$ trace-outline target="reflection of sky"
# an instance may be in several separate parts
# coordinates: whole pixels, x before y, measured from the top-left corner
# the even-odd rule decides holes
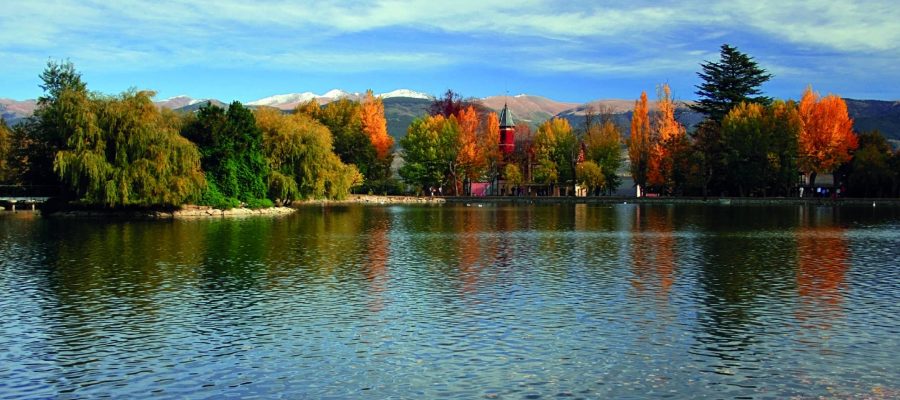
[[[729,43],[752,55],[777,77],[765,86],[767,93],[777,98],[797,98],[809,83],[822,92],[857,98],[897,99],[900,71],[897,67],[900,10],[887,0],[786,2],[770,0],[650,2],[534,1],[524,3],[503,1],[405,2],[382,0],[369,2],[255,3],[227,0],[210,7],[176,1],[137,2],[121,1],[114,3],[93,1],[19,2],[0,13],[0,77],[1,97],[34,98],[39,95],[37,75],[49,58],[69,58],[83,71],[91,89],[114,94],[132,86],[158,90],[161,98],[184,94],[202,98],[249,101],[279,93],[311,91],[320,94],[335,87],[358,93],[370,88],[381,93],[402,87],[437,94],[451,87],[468,97],[527,92],[576,103],[599,98],[637,98],[642,90],[653,93],[657,84],[669,82],[677,99],[693,99],[699,62],[716,59],[721,43]]]

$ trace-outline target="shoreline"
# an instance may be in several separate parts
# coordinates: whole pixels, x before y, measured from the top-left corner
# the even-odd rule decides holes
[[[748,197],[710,197],[705,199],[701,197],[618,197],[610,196],[588,197],[554,197],[550,196],[536,197],[494,196],[484,197],[445,197],[446,202],[450,204],[469,203],[514,204],[621,204],[625,203],[640,204],[685,204],[715,206],[742,205],[815,205],[838,206],[844,205],[865,206],[879,205],[894,206],[900,206],[900,198],[794,198],[774,197],[770,198]]]
[[[187,205],[177,209],[169,210],[69,210],[57,211],[40,215],[51,218],[97,218],[148,219],[156,220],[218,218],[248,217],[255,216],[280,216],[294,213],[296,209],[288,207],[274,207],[257,209],[237,208],[226,210],[215,209],[211,207]]]
[[[447,198],[443,197],[409,196],[405,196],[399,195],[395,196],[369,195],[350,195],[347,199],[341,200],[309,200],[292,202],[291,207],[319,206],[330,205],[347,205],[354,204],[377,205],[412,204],[442,204],[448,202]]]
[[[604,205],[621,204],[693,205],[716,206],[761,206],[778,205],[900,207],[900,198],[783,198],[779,197],[767,198],[740,198],[664,197],[614,197],[610,196],[592,197],[531,197],[497,196],[473,197],[451,196],[440,197],[406,196],[353,195],[343,200],[309,200],[293,202],[290,206],[285,206],[255,209],[237,208],[226,210],[214,209],[208,206],[185,205],[176,209],[150,209],[124,210],[78,209],[60,210],[45,214],[42,210],[18,210],[14,213],[32,213],[51,218],[104,218],[157,220],[260,217],[274,217],[292,214],[302,208],[316,206],[322,207],[329,206],[363,205],[367,206],[408,205],[508,204],[513,205],[543,205],[586,204]],[[13,213],[8,209],[0,209],[0,214]]]

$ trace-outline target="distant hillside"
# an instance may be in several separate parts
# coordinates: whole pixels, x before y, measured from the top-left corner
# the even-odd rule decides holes
[[[848,107],[848,112],[854,120],[854,130],[858,132],[866,132],[874,130],[880,131],[885,137],[895,140],[900,140],[900,101],[859,100],[851,99],[845,99]]]
[[[403,97],[392,97],[383,99],[385,111],[385,116],[389,135],[395,138],[395,143],[405,136],[408,128],[414,119],[427,115],[427,109],[431,103],[431,100],[419,98]]]
[[[214,99],[208,99],[190,103],[187,105],[174,109],[175,111],[184,112],[194,112],[198,110],[202,107],[210,104],[227,109],[229,105],[221,101]]]
[[[625,137],[629,137],[631,119],[634,107],[634,100],[608,99],[610,100],[598,100],[587,103],[562,112],[555,116],[567,119],[571,125],[575,128],[581,127],[584,123],[584,117],[589,106],[596,115],[607,114],[611,114],[615,123],[620,127]],[[692,129],[703,120],[703,115],[695,112],[688,108],[689,102],[678,102],[675,113],[676,119],[690,130]],[[657,101],[649,101],[648,103],[651,113],[657,110]]]
[[[493,96],[484,98],[480,100],[483,105],[498,112],[502,109],[504,105],[508,105],[509,108],[516,120],[526,122],[532,125],[537,125],[566,110],[578,107],[577,103],[560,102],[540,96],[526,95],[525,94],[513,96]]]
[[[4,98],[0,100],[0,116],[5,120],[8,125],[15,125],[24,119],[33,115],[36,106],[36,100],[28,100],[20,101]]]

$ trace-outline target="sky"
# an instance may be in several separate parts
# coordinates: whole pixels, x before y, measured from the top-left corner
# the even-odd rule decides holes
[[[40,1],[20,0],[4,5],[0,17],[0,98],[27,99],[41,95],[39,75],[49,60],[69,59],[94,91],[113,94],[132,88],[156,90],[158,100],[179,95],[248,102],[271,95],[309,91],[321,94],[335,88],[358,93],[372,88],[376,93],[405,88],[436,95],[451,89],[467,97],[528,93],[561,101],[582,102],[598,99],[634,99],[644,90],[653,97],[659,84],[669,83],[677,100],[694,100],[701,62],[718,60],[720,46],[725,42],[750,55],[774,77],[761,88],[774,98],[798,98],[809,84],[820,93],[860,99],[900,100],[900,7],[892,0],[821,1],[765,0],[602,1],[386,0],[360,1],[141,1],[119,0]]]

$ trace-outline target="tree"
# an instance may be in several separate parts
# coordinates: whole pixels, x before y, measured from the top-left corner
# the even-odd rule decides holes
[[[809,86],[804,93],[799,106],[799,112],[802,129],[799,136],[799,150],[800,166],[803,171],[810,174],[810,187],[814,188],[816,175],[820,173],[831,173],[840,165],[850,160],[852,150],[857,148],[857,138],[852,130],[853,122],[848,113],[846,103],[839,96],[829,95],[821,99]]]
[[[766,105],[772,102],[770,98],[762,96],[759,87],[773,76],[760,68],[753,58],[739,51],[734,47],[723,44],[720,51],[720,60],[716,62],[707,61],[701,64],[702,71],[697,74],[704,82],[697,86],[697,94],[700,100],[690,107],[695,111],[702,113],[714,121],[721,121],[730,110],[738,104],[744,102]]]
[[[898,177],[891,169],[890,163],[893,151],[890,145],[882,134],[878,130],[871,132],[859,134],[859,148],[854,154],[851,162],[848,183],[848,188],[851,194],[859,196],[869,197],[873,195],[884,196],[891,193],[893,181]]]
[[[556,178],[552,183],[559,181],[570,182],[574,187],[575,181],[575,165],[579,148],[578,141],[568,121],[562,118],[553,118],[546,121],[539,127],[534,139],[535,153],[537,160],[542,166],[546,162],[551,163],[555,166],[554,170]]]
[[[534,181],[544,185],[553,185],[558,181],[559,177],[556,164],[552,161],[548,159],[539,159],[538,164],[535,168],[534,173]]]
[[[622,136],[619,128],[610,118],[600,123],[586,124],[587,128],[584,140],[586,151],[586,159],[594,162],[599,166],[604,176],[604,183],[602,186],[607,193],[614,192],[620,184],[621,180],[617,173],[622,163],[621,146],[622,140]]]
[[[682,175],[675,170],[676,164],[674,158],[676,151],[675,147],[681,146],[686,135],[686,129],[675,118],[675,104],[671,96],[671,91],[668,84],[663,84],[659,91],[658,112],[656,116],[653,133],[651,137],[651,151],[648,172],[647,185],[656,187],[661,191],[671,191],[674,187],[683,183],[681,177],[676,183],[676,175]]]
[[[332,135],[334,153],[338,155],[343,163],[355,165],[365,178],[367,184],[376,182],[385,179],[389,174],[390,161],[385,153],[385,158],[379,159],[378,151],[364,128],[360,103],[344,98],[331,102],[315,114],[316,119],[328,128]],[[370,106],[369,115],[377,115],[377,106]],[[368,123],[370,127],[377,127],[374,116]],[[379,132],[374,135],[381,137]]]
[[[362,129],[369,139],[376,152],[377,157],[382,160],[388,159],[393,143],[393,138],[388,135],[384,111],[384,105],[382,99],[374,96],[372,90],[368,90],[360,105],[360,116]]]
[[[117,97],[93,100],[79,108],[75,115],[66,115],[63,119],[72,121],[66,146],[55,155],[54,171],[78,196],[79,200],[85,203],[112,207],[133,205],[146,206],[175,206],[197,198],[205,186],[204,176],[200,166],[200,155],[195,146],[177,133],[177,128],[173,126],[151,101],[152,93],[129,91]],[[67,96],[81,96],[78,92],[67,89],[59,92],[59,101],[68,102]]]
[[[727,150],[726,159],[729,175],[729,180],[737,189],[740,196],[753,192],[764,186],[764,179],[768,162],[768,152],[767,133],[764,119],[765,107],[755,103],[742,103],[730,110],[722,122],[722,129],[723,141]]]
[[[471,181],[477,178],[483,171],[483,159],[480,155],[478,149],[478,136],[480,125],[479,119],[474,107],[469,106],[461,110],[458,115],[459,133],[457,137],[458,143],[457,163],[465,179]],[[460,190],[458,186],[454,185],[454,192],[458,194]]]
[[[457,166],[459,125],[455,117],[446,118],[441,115],[437,115],[414,120],[408,129],[407,134],[400,143],[403,150],[404,166],[398,171],[406,182],[420,189],[426,186],[441,186],[448,182],[455,182],[457,172]]]
[[[0,117],[0,184],[8,184],[12,179],[13,175],[11,169],[10,159],[12,159],[12,133],[9,129],[5,121]]]
[[[515,189],[524,183],[524,177],[518,165],[514,163],[508,163],[504,168],[504,175],[508,188],[507,188],[510,192],[514,193],[514,189]]]
[[[337,155],[332,152],[332,138],[329,129],[305,113],[296,113],[292,115],[283,115],[277,110],[263,108],[255,112],[256,119],[263,134],[263,145],[270,171],[267,178],[269,193],[273,198],[286,201],[302,198],[322,198],[343,199],[348,195],[351,187],[362,183],[362,176],[354,166],[342,163]]]
[[[73,127],[84,128],[90,102],[86,84],[70,61],[58,61],[49,60],[45,69],[40,75],[42,82],[40,86],[44,92],[38,99],[38,106],[32,118],[15,128],[16,141],[20,147],[15,153],[21,182],[30,185],[41,185],[60,186],[61,182],[53,167],[56,154],[67,145],[67,139]]]
[[[235,101],[226,110],[211,104],[201,107],[196,117],[185,124],[183,135],[199,147],[202,158],[203,169],[207,174],[208,187],[201,200],[202,203],[224,208],[237,206],[241,202],[254,203],[266,198],[268,185],[265,180],[268,175],[268,167],[262,147],[262,133],[256,123],[253,113],[239,102]]]
[[[758,193],[765,195],[772,193],[788,195],[797,177],[796,144],[800,129],[799,114],[795,103],[778,101],[767,107],[754,103],[743,103],[732,109],[722,122],[722,131],[723,143],[726,150],[726,167],[729,179],[740,195]]]
[[[484,173],[491,179],[496,176],[498,165],[502,158],[499,146],[500,135],[499,130],[499,118],[497,113],[489,112],[481,123],[478,136],[476,149],[478,158]]]
[[[635,102],[635,107],[632,115],[630,136],[628,144],[629,150],[628,152],[632,176],[636,186],[642,190],[647,187],[647,181],[649,173],[651,150],[651,145],[649,117],[649,110],[646,92],[642,92],[639,100]]]
[[[576,166],[576,179],[579,185],[584,186],[589,194],[594,193],[596,189],[604,186],[605,182],[605,177],[603,173],[602,168],[592,161],[586,161]]]

